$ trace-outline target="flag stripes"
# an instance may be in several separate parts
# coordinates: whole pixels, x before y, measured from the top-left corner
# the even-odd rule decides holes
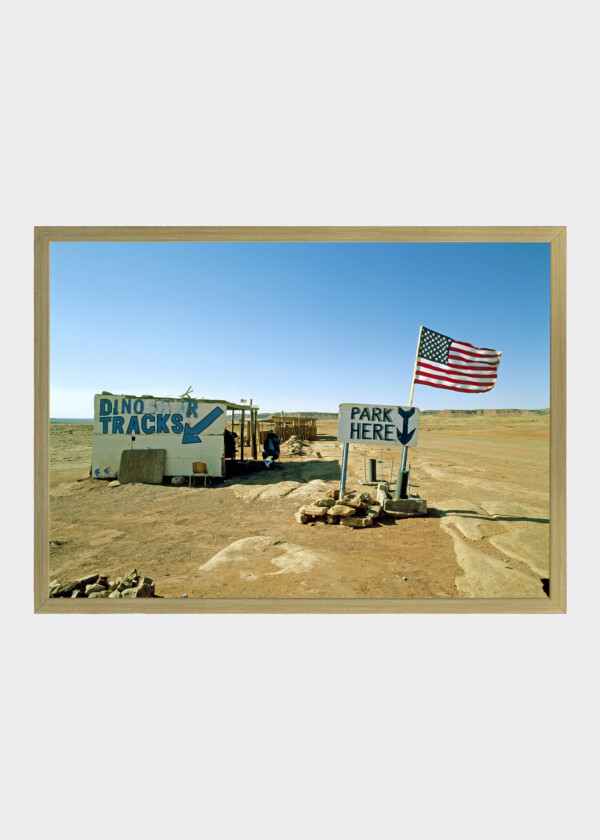
[[[486,392],[495,386],[498,368],[502,352],[487,348],[477,348],[467,342],[459,342],[423,327],[417,355],[414,383],[464,392]]]

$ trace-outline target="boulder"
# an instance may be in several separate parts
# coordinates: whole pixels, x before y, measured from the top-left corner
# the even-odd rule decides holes
[[[135,588],[130,588],[126,589],[121,592],[121,597],[125,598],[129,598],[136,597],[137,588],[133,587]]]
[[[339,500],[339,488],[335,488],[337,489],[332,489],[326,492],[326,497],[335,500]]]
[[[153,594],[153,585],[146,583],[142,583],[135,589],[135,595],[130,597],[142,598],[151,597]]]
[[[349,506],[357,510],[366,510],[368,507],[368,503],[359,497],[353,496],[349,498],[343,497],[341,504]]]
[[[71,597],[74,590],[77,589],[81,589],[81,586],[75,581],[71,581],[53,586],[50,590],[50,597]]]
[[[313,517],[321,517],[326,515],[328,508],[311,504],[309,505],[304,505],[299,509],[299,513],[307,515]]]
[[[332,525],[338,524],[340,520],[340,516],[331,515],[329,512],[326,517],[326,520],[327,524],[334,524]]]
[[[86,586],[97,583],[100,576],[99,573],[88,575],[88,576],[77,579],[76,582],[84,592]]]
[[[89,597],[91,595],[103,591],[107,588],[99,583],[95,583],[89,585],[85,587],[85,595]]]
[[[373,505],[367,508],[366,517],[373,521],[379,518],[381,511],[381,506],[377,505]]]
[[[75,589],[71,594],[71,598],[78,598],[85,597],[83,591],[79,589]]]
[[[329,508],[329,514],[333,516],[348,517],[352,516],[356,513],[354,508],[344,504],[337,504]]]
[[[120,482],[118,480],[114,480],[114,481],[109,482],[107,486],[110,487],[115,487],[120,486]]]
[[[104,589],[100,591],[94,591],[89,593],[88,598],[107,598],[111,595],[107,589]]]
[[[299,524],[307,524],[310,520],[309,516],[305,514],[298,512],[297,511],[294,515],[296,520]]]
[[[351,516],[349,517],[341,518],[339,524],[342,525],[354,528],[363,528],[371,526],[373,520],[369,517],[363,517]]]
[[[115,590],[109,593],[108,597],[111,598],[120,598],[122,597],[121,592],[115,589]]]
[[[322,498],[315,501],[312,503],[316,506],[328,508],[333,506],[335,504],[335,500],[331,498]]]

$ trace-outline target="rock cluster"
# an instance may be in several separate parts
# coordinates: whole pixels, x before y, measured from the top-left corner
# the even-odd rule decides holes
[[[135,568],[124,578],[118,578],[114,580],[109,580],[107,575],[97,573],[65,583],[61,583],[57,580],[50,583],[50,597],[77,598],[85,597],[90,598],[132,598],[153,597],[155,593],[155,584],[152,579],[138,574]]]
[[[318,521],[328,524],[339,525],[355,528],[362,528],[371,526],[381,515],[381,506],[374,501],[368,492],[360,493],[356,491],[346,492],[340,500],[339,495],[339,489],[333,489],[328,491],[324,497],[317,499],[310,504],[302,506],[295,514],[296,521],[303,525]]]
[[[292,435],[280,448],[281,454],[288,457],[293,456],[304,455],[304,450],[307,445],[302,439],[295,435]]]

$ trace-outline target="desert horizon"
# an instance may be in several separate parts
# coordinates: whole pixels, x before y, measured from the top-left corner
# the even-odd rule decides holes
[[[327,526],[323,520],[301,525],[294,516],[300,508],[339,486],[342,444],[337,441],[337,420],[317,419],[318,440],[282,444],[281,459],[275,471],[261,469],[215,481],[208,487],[173,486],[169,478],[157,485],[112,482],[90,477],[92,425],[54,422],[50,428],[50,580],[64,581],[97,574],[120,580],[133,570],[154,580],[156,596],[202,598],[392,598],[547,597],[549,556],[549,410],[503,409],[468,410],[442,409],[422,412],[419,443],[409,454],[411,496],[426,500],[428,516],[412,519],[379,518],[370,528],[359,529]],[[378,482],[389,481],[399,466],[400,448],[352,443],[349,450],[347,490],[375,493],[376,488],[364,485],[366,460],[376,458]]]

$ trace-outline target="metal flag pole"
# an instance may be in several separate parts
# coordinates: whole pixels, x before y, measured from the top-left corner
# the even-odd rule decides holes
[[[423,326],[421,326],[420,329],[414,368],[412,382],[409,405],[409,407],[412,407],[413,397],[414,393],[415,381],[418,358],[418,353],[420,345]],[[401,468],[403,472],[406,468],[407,452],[408,447],[404,446],[402,451]]]
[[[344,494],[346,481],[348,458],[349,447],[349,443],[345,442],[343,445],[343,449],[341,471],[339,498],[341,500]]]

